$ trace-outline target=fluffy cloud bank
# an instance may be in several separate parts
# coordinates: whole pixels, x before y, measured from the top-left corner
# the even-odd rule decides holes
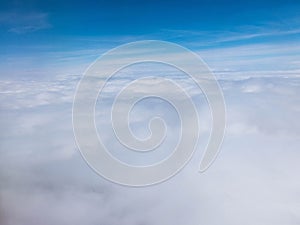
[[[300,183],[298,177],[299,166],[300,126],[298,118],[300,110],[299,105],[300,79],[296,77],[285,78],[284,76],[262,77],[232,80],[228,79],[220,80],[220,84],[223,88],[227,107],[227,132],[220,155],[212,166],[203,174],[197,172],[200,160],[209,130],[209,111],[202,94],[194,90],[194,86],[183,79],[177,79],[180,84],[186,87],[193,97],[199,110],[203,136],[192,160],[178,175],[161,184],[144,188],[130,188],[113,184],[98,176],[87,166],[76,147],[72,131],[72,120],[71,115],[72,101],[79,76],[69,77],[48,81],[33,80],[27,81],[6,80],[1,82],[1,121],[2,125],[0,151],[0,225],[65,224],[86,225],[103,224],[115,225],[185,224],[189,225],[202,224],[212,225],[253,224],[299,224],[300,199],[299,194]],[[149,104],[139,106],[134,112],[133,129],[137,132],[145,129],[144,119],[149,118]],[[107,93],[113,90],[114,85],[119,88],[127,82],[120,79],[113,82],[107,89]],[[118,148],[114,139],[108,134],[106,140],[114,148]],[[169,115],[168,107],[157,108],[158,112]],[[176,131],[178,124],[170,119],[170,125]],[[171,134],[171,140],[165,148],[171,147],[173,130],[168,130]],[[121,153],[115,150],[115,154],[122,158]],[[109,124],[99,122],[99,126]]]

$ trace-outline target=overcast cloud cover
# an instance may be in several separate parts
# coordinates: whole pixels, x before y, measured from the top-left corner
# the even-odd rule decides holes
[[[83,18],[83,24],[76,20],[69,30],[65,28],[85,5],[76,2],[71,11],[67,11],[68,4],[31,2],[27,4],[17,1],[14,5],[4,4],[0,17],[1,43],[0,48],[4,50],[1,56],[0,97],[0,225],[7,225],[154,225],[195,224],[216,225],[296,225],[300,223],[300,150],[300,75],[299,23],[294,12],[299,5],[290,1],[279,1],[270,6],[272,10],[266,10],[271,2],[247,4],[248,10],[238,4],[232,9],[222,1],[217,1],[218,19],[205,26],[196,27],[191,21],[199,20],[192,8],[213,10],[213,3],[199,4],[188,2],[182,23],[176,18],[173,24],[168,18],[176,16],[182,6],[177,2],[174,7],[174,14],[166,13],[166,20],[158,21],[163,18],[166,2],[160,6],[156,18],[143,30],[140,24],[122,11],[126,7],[122,5],[116,8],[114,12],[127,23],[131,22],[133,27],[122,30],[122,26],[112,19],[110,26],[119,26],[119,32],[99,22],[99,30],[89,25],[84,37],[84,24],[89,19]],[[139,105],[132,113],[132,126],[137,135],[143,137],[148,134],[146,128],[148,118],[157,112],[165,118],[169,128],[166,143],[146,159],[126,154],[111,133],[109,120],[103,120],[112,100],[111,95],[138,76],[153,74],[174,79],[188,91],[195,103],[199,114],[201,136],[194,156],[184,169],[170,180],[157,185],[141,188],[132,188],[114,184],[100,177],[90,169],[81,156],[75,142],[72,125],[72,104],[77,85],[86,66],[111,47],[134,40],[154,38],[178,42],[200,55],[214,72],[224,92],[227,111],[227,130],[220,154],[212,166],[204,173],[198,173],[200,160],[209,135],[211,120],[208,106],[203,95],[185,75],[174,69],[155,64],[142,64],[119,72],[107,86],[103,99],[98,101],[96,108],[98,132],[103,135],[104,142],[110,145],[113,154],[125,161],[150,163],[169,154],[176,139],[179,124],[169,105],[152,100]],[[144,21],[152,17],[146,9],[155,7],[150,4],[146,6],[130,1],[134,6],[131,10],[134,16],[141,16]],[[111,19],[110,13],[103,13],[109,8],[112,12],[113,6],[102,2],[94,5],[102,10],[102,15],[90,16],[90,20]],[[227,8],[231,12],[242,9],[251,19],[238,13],[227,17],[220,12]],[[242,20],[241,24],[234,24],[233,18]],[[62,16],[64,11],[69,12],[69,19]],[[280,19],[273,16],[281,10]],[[143,17],[138,13],[141,8],[144,12]],[[88,17],[88,12],[79,15]],[[250,17],[254,12],[257,19]],[[137,92],[144,91],[142,86]],[[221,22],[225,17],[229,20]]]

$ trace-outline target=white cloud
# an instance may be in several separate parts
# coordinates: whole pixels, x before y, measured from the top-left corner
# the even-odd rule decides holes
[[[172,224],[185,224],[189,225],[202,224],[212,225],[259,224],[270,225],[299,224],[299,193],[300,183],[297,178],[299,169],[300,125],[298,121],[300,80],[296,77],[254,77],[247,79],[228,79],[219,80],[225,95],[228,117],[227,132],[221,153],[211,168],[201,175],[197,171],[209,128],[209,113],[202,96],[189,81],[175,77],[180,84],[186,87],[195,100],[199,101],[196,105],[201,113],[200,122],[206,123],[197,151],[192,160],[182,172],[165,183],[145,188],[129,188],[113,184],[96,175],[85,163],[76,149],[72,131],[71,111],[73,94],[79,77],[67,76],[49,81],[30,80],[32,81],[5,80],[1,82],[1,118],[2,131],[0,137],[0,217],[1,225],[8,225],[40,223],[47,225],[58,224],[86,225],[101,224],[117,225],[121,223],[125,225]],[[145,130],[144,122],[154,110],[147,103],[136,108],[134,122],[135,131]],[[125,73],[128,77],[112,81],[106,92],[105,98],[135,77]],[[157,106],[156,110],[161,110],[170,118],[171,133],[175,133],[176,124],[167,108]],[[107,132],[110,148],[118,148],[114,141]],[[145,83],[136,91],[144,92]],[[109,120],[101,124],[109,126]],[[99,110],[100,115],[107,109]],[[99,128],[104,130],[108,127]]]

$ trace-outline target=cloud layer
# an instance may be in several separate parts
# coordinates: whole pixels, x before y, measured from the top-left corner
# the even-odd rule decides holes
[[[63,78],[47,81],[32,80],[28,81],[6,80],[1,83],[1,122],[2,126],[0,160],[0,217],[1,225],[64,224],[121,224],[128,225],[167,224],[207,224],[212,225],[223,224],[227,225],[238,224],[298,224],[300,220],[299,214],[300,206],[298,173],[299,167],[300,124],[298,119],[300,80],[296,77],[285,78],[281,76],[248,78],[236,80],[219,80],[225,95],[228,116],[227,131],[221,153],[213,165],[203,174],[197,172],[209,130],[210,118],[208,108],[201,92],[193,90],[193,85],[184,79],[176,78],[179,83],[187,88],[194,99],[199,101],[197,105],[200,115],[202,134],[197,150],[192,160],[183,171],[165,183],[145,188],[129,188],[113,184],[96,175],[86,164],[77,150],[73,136],[71,115],[72,99],[79,76],[68,76]],[[145,122],[152,112],[149,108],[153,103],[147,102],[133,111],[133,130],[141,135],[145,129]],[[122,155],[114,138],[107,132],[107,141],[115,155],[126,161],[126,154]],[[175,132],[178,125],[172,118],[169,125],[170,141],[161,150],[166,152],[176,138]],[[107,97],[109,92],[120,88],[126,81],[116,78],[107,88]],[[168,116],[171,109],[162,105],[159,110]],[[99,116],[100,130],[108,130],[108,123],[102,123]],[[127,74],[127,80],[133,78]],[[101,116],[101,111],[96,111]]]

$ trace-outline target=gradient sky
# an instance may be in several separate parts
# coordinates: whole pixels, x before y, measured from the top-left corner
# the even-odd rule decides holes
[[[195,51],[207,49],[226,48],[256,44],[274,44],[278,45],[290,43],[297,45],[300,37],[300,21],[299,16],[300,2],[288,0],[282,1],[234,1],[216,0],[194,1],[130,1],[12,1],[0,3],[0,42],[2,77],[31,76],[35,73],[38,77],[53,76],[53,69],[58,73],[82,73],[87,65],[108,49],[127,42],[146,39],[156,39],[176,42],[190,48]],[[280,53],[271,53],[276,56]]]

